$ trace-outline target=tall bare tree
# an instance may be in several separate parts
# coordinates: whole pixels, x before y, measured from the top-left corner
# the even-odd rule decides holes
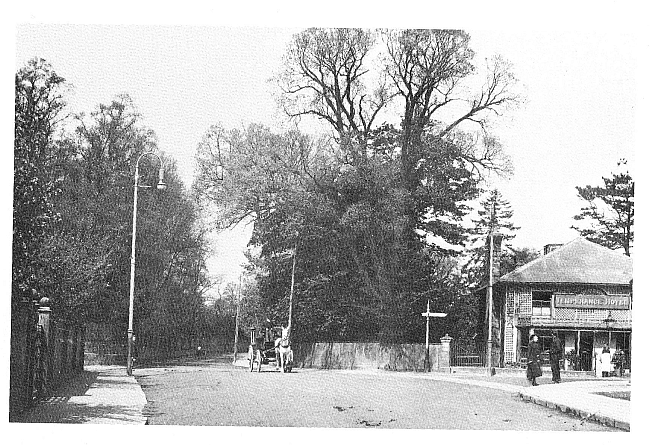
[[[336,182],[340,190],[334,198],[345,222],[351,214],[369,219],[355,242],[350,244],[350,257],[356,259],[358,275],[387,318],[382,325],[389,341],[397,339],[419,298],[432,290],[430,273],[440,248],[428,246],[427,233],[451,244],[462,245],[463,229],[458,223],[467,212],[463,202],[476,196],[482,171],[503,169],[501,147],[497,139],[489,133],[488,121],[491,114],[498,114],[518,98],[510,90],[515,81],[506,62],[498,58],[494,58],[482,87],[474,85],[478,69],[473,64],[474,53],[469,46],[470,36],[461,30],[398,30],[312,29],[298,33],[287,50],[285,70],[278,78],[281,88],[280,102],[290,117],[315,116],[330,125],[339,143],[344,165]],[[399,129],[379,121],[394,102],[402,106]],[[383,227],[395,228],[390,237],[377,237]],[[376,197],[390,196],[390,206],[385,207]],[[373,214],[381,208],[382,219]],[[341,188],[348,180],[352,188]]]
[[[412,173],[425,155],[422,138],[425,131],[436,137],[461,147],[461,157],[475,167],[497,168],[498,145],[492,137],[485,137],[478,140],[469,138],[466,133],[454,134],[460,125],[468,122],[478,125],[481,130],[486,131],[489,113],[499,114],[501,110],[518,99],[511,89],[515,80],[509,69],[508,63],[496,56],[489,67],[485,85],[476,93],[472,93],[466,79],[477,71],[472,62],[475,53],[469,47],[470,37],[466,32],[458,30],[387,30],[382,33],[386,44],[385,68],[399,97],[403,100],[402,131],[402,153],[403,175],[408,188],[415,187],[418,177]]]
[[[313,115],[328,122],[336,132],[336,136],[342,140],[346,138],[366,138],[374,123],[378,114],[390,99],[386,83],[380,80],[373,88],[369,88],[364,82],[369,76],[368,60],[375,43],[375,32],[367,30],[338,28],[334,29],[310,28],[294,36],[285,56],[286,70],[277,77],[282,93],[280,102],[289,116],[294,117]]]

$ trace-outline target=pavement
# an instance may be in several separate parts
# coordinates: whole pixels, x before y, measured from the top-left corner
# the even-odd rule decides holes
[[[49,397],[41,401],[34,407],[10,419],[11,422],[26,423],[121,424],[145,425],[148,419],[142,414],[147,401],[144,393],[134,376],[127,376],[125,366],[112,366],[92,365],[84,367],[84,372],[79,374],[66,383],[62,385]]]
[[[455,374],[440,372],[421,373],[384,371],[373,369],[361,370],[342,370],[336,372],[363,373],[379,373],[388,372],[408,378],[421,379],[431,379],[461,384],[486,387],[505,391],[518,395],[523,400],[623,430],[630,431],[630,408],[631,378],[592,379],[588,380],[581,379],[555,384],[543,381],[536,387],[528,386],[524,375],[508,376],[488,376],[475,373]],[[25,412],[12,418],[10,422],[31,423],[69,423],[145,425],[148,421],[144,414],[147,400],[135,377],[126,375],[126,368],[122,366],[110,366],[94,365],[85,367],[85,371],[60,388],[51,396]],[[247,359],[239,359],[234,366],[248,367]]]
[[[553,409],[588,420],[595,421],[608,426],[624,430],[630,432],[630,408],[631,382],[630,378],[590,379],[579,379],[567,381],[557,384],[542,380],[538,386],[530,386],[523,370],[521,376],[492,376],[472,374],[467,374],[459,376],[436,372],[432,373],[421,373],[410,374],[415,378],[427,378],[455,383],[486,387],[505,391],[516,394],[523,400]]]
[[[631,378],[584,379],[566,380],[559,384],[551,383],[550,378],[542,379],[538,386],[530,386],[523,370],[521,376],[492,376],[472,374],[457,376],[442,373],[412,374],[417,378],[428,378],[462,384],[467,384],[501,390],[516,394],[524,401],[530,402],[585,419],[598,422],[605,425],[630,432],[631,390]]]
[[[630,432],[630,401],[619,397],[627,395],[628,399],[631,394],[631,381],[627,379],[602,379],[600,380],[577,381],[555,384],[548,384],[525,388],[519,392],[520,397],[524,400],[584,418],[596,421],[600,423]]]

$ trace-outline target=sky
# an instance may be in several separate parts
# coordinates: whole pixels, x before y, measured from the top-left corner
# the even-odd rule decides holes
[[[67,97],[71,111],[86,112],[124,92],[130,95],[143,118],[142,123],[157,133],[159,149],[175,159],[186,185],[192,184],[195,148],[210,125],[220,123],[229,129],[259,122],[278,130],[287,124],[273,97],[274,87],[268,80],[282,68],[282,56],[291,36],[309,23],[276,21],[236,20],[209,24],[202,20],[186,22],[186,16],[181,14],[176,22],[172,19],[140,18],[140,22],[109,14],[105,23],[83,18],[70,23],[40,11],[15,23],[14,72],[33,56],[43,57],[73,86]],[[510,61],[526,101],[493,121],[492,130],[500,139],[515,169],[509,179],[492,177],[490,187],[497,187],[511,204],[514,224],[520,227],[513,245],[541,250],[546,243],[566,243],[578,235],[570,227],[582,204],[576,195],[575,186],[597,185],[614,170],[619,159],[626,158],[633,177],[636,164],[635,153],[638,62],[633,30],[619,27],[558,28],[516,26],[487,28],[481,20],[463,28],[470,33],[477,65],[497,53]],[[211,274],[236,283],[251,227],[247,226],[212,238],[212,254],[207,264]],[[361,19],[359,26],[385,26],[383,22],[365,24]],[[278,18],[279,11],[270,10],[270,16]]]

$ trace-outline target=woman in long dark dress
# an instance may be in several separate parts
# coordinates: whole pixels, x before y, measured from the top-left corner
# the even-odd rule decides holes
[[[540,359],[541,351],[539,345],[537,341],[538,340],[537,336],[533,334],[530,337],[528,348],[527,376],[527,379],[531,382],[532,386],[538,386],[538,383],[536,382],[536,378],[541,376],[542,374],[540,363]]]

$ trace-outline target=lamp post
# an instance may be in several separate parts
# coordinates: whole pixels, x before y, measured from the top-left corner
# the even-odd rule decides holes
[[[607,347],[610,347],[611,341],[611,332],[613,327],[617,320],[613,318],[611,310],[608,311],[608,316],[603,321],[605,322],[608,333],[608,340]]]
[[[235,322],[234,348],[233,366],[235,365],[237,360],[238,352],[238,344],[239,322],[240,307],[241,295],[241,285],[242,277],[240,273],[239,282],[239,289],[237,299],[236,309]]]
[[[164,165],[160,156],[152,152],[145,152],[139,156],[136,162],[134,181],[133,216],[132,233],[131,258],[130,263],[131,267],[130,278],[129,301],[129,317],[127,334],[128,338],[127,369],[127,374],[132,376],[132,361],[133,339],[133,320],[134,298],[135,272],[135,259],[137,211],[138,193],[138,188],[149,188],[152,186],[142,185],[139,184],[139,163],[144,156],[148,155],[155,156],[158,160],[160,164],[159,173],[159,181],[156,187],[159,191],[167,188],[164,182]]]

